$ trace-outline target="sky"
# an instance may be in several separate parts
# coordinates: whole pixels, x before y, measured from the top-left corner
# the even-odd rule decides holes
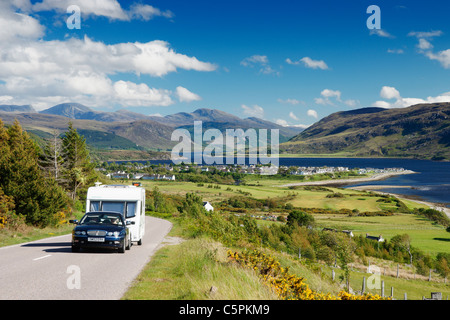
[[[450,25],[448,21],[449,1],[382,0],[319,0],[315,1],[213,0],[0,0],[0,104],[32,105],[38,111],[66,102],[78,102],[99,111],[113,111],[124,109],[145,114],[162,116],[179,112],[191,112],[199,108],[218,109],[244,118],[254,116],[283,125],[306,127],[334,112],[367,107],[400,108],[427,102],[450,102]],[[372,5],[376,5],[380,11],[367,10]]]

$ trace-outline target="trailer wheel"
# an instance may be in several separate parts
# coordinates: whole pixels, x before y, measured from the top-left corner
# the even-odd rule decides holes
[[[142,239],[143,238],[139,239],[137,243],[139,246],[142,245]]]

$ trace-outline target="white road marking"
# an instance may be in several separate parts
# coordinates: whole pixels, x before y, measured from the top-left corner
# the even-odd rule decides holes
[[[35,261],[50,257],[52,255],[47,255],[33,259],[33,261]]]

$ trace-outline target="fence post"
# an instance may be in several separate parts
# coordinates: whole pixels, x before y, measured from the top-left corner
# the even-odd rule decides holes
[[[404,296],[404,300],[407,300],[407,293],[405,291]]]
[[[335,272],[333,268],[332,270],[332,279],[334,282],[335,278]]]
[[[394,288],[394,287],[391,287],[391,297],[393,300]]]
[[[381,283],[381,297],[384,297],[384,279]]]
[[[397,264],[397,278],[399,278],[399,264]]]
[[[362,286],[362,294],[366,293],[365,292],[366,279],[367,278],[363,277]]]

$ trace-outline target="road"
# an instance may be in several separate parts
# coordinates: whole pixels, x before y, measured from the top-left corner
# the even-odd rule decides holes
[[[70,300],[77,299],[92,300],[116,300],[121,298],[129,286],[162,243],[173,225],[165,220],[146,216],[146,229],[142,246],[135,244],[123,254],[104,250],[86,251],[71,253],[71,235],[65,235],[17,245],[0,248],[0,300],[12,299],[17,300],[25,299],[30,300]]]

